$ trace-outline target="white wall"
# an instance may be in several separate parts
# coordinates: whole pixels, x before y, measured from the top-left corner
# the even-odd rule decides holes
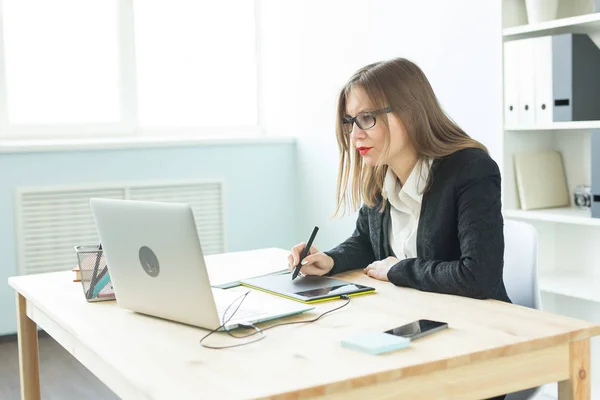
[[[332,224],[328,219],[334,210],[338,157],[334,128],[335,104],[337,93],[354,71],[370,62],[397,57],[405,57],[415,62],[424,70],[446,111],[473,137],[483,142],[497,161],[501,163],[501,100],[501,6],[499,0],[432,0],[428,1],[398,0],[361,1],[357,0],[317,0],[295,1],[261,0],[259,6],[261,76],[259,82],[262,108],[260,118],[268,133],[276,135],[293,135],[298,137],[298,182],[300,207],[298,241],[305,240],[315,224],[321,228],[315,244],[323,251],[344,240],[353,230],[354,216]]]

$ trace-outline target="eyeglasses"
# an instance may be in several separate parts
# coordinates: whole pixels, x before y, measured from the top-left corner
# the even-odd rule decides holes
[[[342,122],[342,127],[343,133],[348,134],[352,133],[353,130],[353,126],[355,122],[360,129],[365,130],[372,128],[376,124],[376,120],[375,115],[382,113],[389,113],[392,111],[390,107],[387,107],[382,109],[366,112],[359,113],[354,117],[345,116]]]

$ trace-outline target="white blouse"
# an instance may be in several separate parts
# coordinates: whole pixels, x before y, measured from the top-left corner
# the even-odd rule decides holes
[[[400,259],[413,258],[417,258],[417,236],[418,222],[420,214],[422,201],[422,193],[426,185],[432,160],[417,163],[411,172],[405,184],[402,186],[393,171],[389,167],[385,178],[382,193],[383,197],[388,199],[391,206],[390,213],[389,236],[390,247],[396,258]]]

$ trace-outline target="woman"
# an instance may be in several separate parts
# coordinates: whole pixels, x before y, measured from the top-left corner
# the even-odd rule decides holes
[[[302,263],[301,273],[307,275],[330,275],[361,267],[368,276],[398,285],[426,291],[510,302],[502,279],[504,243],[501,207],[501,179],[498,167],[482,144],[471,138],[444,114],[424,73],[412,62],[400,58],[368,65],[354,74],[339,95],[337,114],[337,138],[341,156],[338,180],[338,203],[336,214],[349,203],[356,210],[362,202],[353,236],[328,252],[319,252],[314,246]],[[296,265],[305,243],[301,243],[292,249],[289,259],[290,270]]]
[[[501,212],[501,179],[498,167],[482,144],[474,140],[445,115],[424,73],[413,63],[405,59],[396,59],[368,65],[356,72],[339,94],[337,114],[337,138],[341,156],[338,180],[338,201],[336,214],[349,203],[355,211],[361,204],[355,230],[351,237],[333,249],[323,253],[311,246],[309,254],[302,262],[301,273],[305,275],[330,275],[361,267],[368,276],[397,285],[425,291],[510,302],[503,281],[503,220]],[[301,243],[293,248],[288,259],[291,270],[296,265],[305,244]]]

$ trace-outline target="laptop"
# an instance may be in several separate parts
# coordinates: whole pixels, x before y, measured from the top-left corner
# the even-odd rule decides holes
[[[242,324],[252,324],[304,312],[314,308],[294,301],[254,291],[243,297],[248,290],[241,291],[212,288],[210,282],[191,207],[185,204],[92,198],[90,202],[118,305],[123,308],[149,315],[212,330],[234,329]],[[241,307],[233,312],[239,303]]]

